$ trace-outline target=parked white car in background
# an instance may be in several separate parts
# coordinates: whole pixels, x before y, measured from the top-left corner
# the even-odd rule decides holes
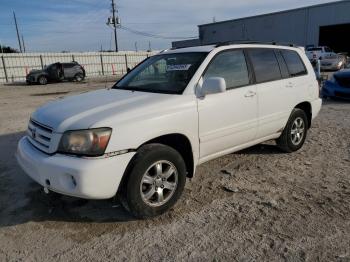
[[[333,57],[338,55],[332,50],[328,47],[324,46],[320,46],[318,47],[308,47],[306,50],[306,54],[309,60],[316,60],[320,59],[321,60]]]
[[[334,55],[336,56],[326,58],[321,60],[321,70],[331,70],[336,71],[342,69],[346,67],[346,57],[342,55]]]
[[[312,122],[320,110],[319,87],[311,64],[301,48],[272,45],[250,44],[204,46],[165,51],[147,59],[131,71],[110,89],[94,91],[48,103],[33,113],[29,123],[27,135],[21,139],[18,145],[17,158],[20,165],[29,176],[48,190],[72,196],[90,199],[105,199],[118,195],[125,207],[138,217],[148,217],[161,214],[173,206],[182,193],[187,177],[193,177],[197,165],[226,154],[234,152],[268,140],[275,139],[279,147],[286,152],[296,151],[302,147]]]

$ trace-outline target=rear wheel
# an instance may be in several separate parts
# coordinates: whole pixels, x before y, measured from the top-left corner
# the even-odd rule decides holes
[[[159,215],[163,213],[172,207],[180,197],[184,188],[186,180],[186,168],[185,163],[181,155],[174,148],[160,144],[150,144],[142,147],[137,153],[132,161],[128,176],[123,188],[122,197],[122,204],[135,216],[141,218],[151,217]]]
[[[303,145],[305,141],[309,124],[308,123],[307,117],[304,111],[295,107],[292,112],[286,126],[283,131],[281,135],[276,141],[279,148],[286,152],[293,152],[299,150]]]
[[[84,80],[84,75],[80,73],[79,73],[75,75],[74,79],[76,82],[80,82]]]
[[[46,85],[48,81],[46,76],[40,76],[38,79],[38,83],[41,85]]]

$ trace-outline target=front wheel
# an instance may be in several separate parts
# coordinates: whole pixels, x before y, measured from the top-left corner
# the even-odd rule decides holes
[[[48,81],[46,76],[40,76],[38,79],[38,83],[41,85],[46,85]]]
[[[288,121],[280,137],[276,141],[279,148],[288,153],[296,151],[300,149],[303,145],[305,141],[309,124],[308,123],[307,117],[304,111],[295,107],[292,112]]]
[[[122,202],[126,209],[130,210],[133,215],[139,218],[153,217],[162,214],[173,206],[182,194],[186,180],[186,168],[185,163],[181,155],[174,148],[160,144],[150,144],[142,147],[137,153],[131,163],[128,176],[122,194]]]

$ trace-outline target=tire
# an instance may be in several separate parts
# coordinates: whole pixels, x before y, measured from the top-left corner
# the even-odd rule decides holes
[[[74,77],[74,81],[78,82],[82,82],[84,79],[84,75],[80,73],[76,74]]]
[[[38,79],[38,83],[41,85],[46,85],[48,81],[46,76],[40,76]]]
[[[300,149],[303,145],[305,141],[307,134],[309,124],[307,118],[306,114],[302,109],[295,108],[292,112],[286,125],[280,137],[276,141],[279,148],[283,151],[289,153],[294,152]]]
[[[174,149],[168,146],[160,144],[149,144],[140,148],[127,168],[126,179],[122,184],[122,191],[120,192],[121,204],[137,218],[145,218],[157,216],[168,210],[177,202],[183,191],[186,180],[186,165],[181,155]]]

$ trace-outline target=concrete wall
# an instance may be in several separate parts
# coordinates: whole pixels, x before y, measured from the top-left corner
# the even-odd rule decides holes
[[[86,71],[87,77],[109,75],[122,75],[126,72],[126,68],[128,67],[132,68],[147,57],[158,52],[117,52],[85,52],[83,53],[35,53],[13,54],[0,54],[0,83],[8,82],[21,81],[25,80],[25,77],[28,72],[33,69],[42,69],[43,66],[58,62],[67,62],[76,61],[84,67]]]

